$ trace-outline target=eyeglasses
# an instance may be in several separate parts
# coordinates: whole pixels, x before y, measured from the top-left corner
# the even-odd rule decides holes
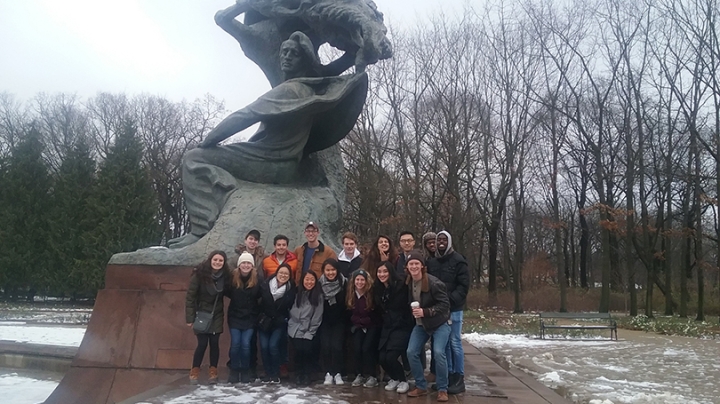
[[[307,229],[306,228],[305,233],[315,233],[319,231],[315,229],[314,229]]]

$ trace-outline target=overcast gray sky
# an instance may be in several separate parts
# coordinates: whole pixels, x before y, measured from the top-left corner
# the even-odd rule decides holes
[[[0,91],[15,94],[20,100],[27,100],[39,92],[53,93],[58,92],[75,93],[86,99],[102,91],[160,95],[176,101],[185,99],[190,101],[209,93],[226,102],[226,107],[231,110],[239,109],[267,90],[269,86],[260,69],[245,57],[236,41],[215,25],[213,17],[216,11],[233,4],[232,0],[0,0]],[[466,0],[374,0],[386,17],[386,25],[402,28],[410,27],[441,11],[451,15],[460,12]],[[469,0],[470,4],[480,0]]]

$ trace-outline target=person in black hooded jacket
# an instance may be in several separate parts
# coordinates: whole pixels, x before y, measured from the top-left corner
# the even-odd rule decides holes
[[[464,378],[464,353],[462,345],[462,335],[463,311],[468,293],[470,280],[468,265],[464,257],[453,249],[451,235],[446,231],[440,231],[436,238],[436,249],[435,256],[427,261],[428,273],[438,278],[445,284],[450,302],[451,332],[446,352],[449,374],[449,382],[448,393],[457,394],[465,391]]]
[[[261,284],[262,306],[262,313],[258,328],[262,359],[266,375],[262,382],[269,383],[280,383],[280,365],[284,358],[282,356],[283,350],[281,344],[286,343],[287,325],[290,310],[295,299],[296,289],[292,279],[292,267],[285,261],[277,267],[277,271],[267,281]]]
[[[374,290],[374,299],[377,303],[383,319],[383,325],[381,330],[379,346],[379,362],[390,378],[384,389],[390,391],[396,390],[400,394],[407,393],[409,387],[403,366],[399,360],[405,355],[411,332],[415,324],[408,301],[408,286],[389,262],[385,262],[377,270],[377,281]]]

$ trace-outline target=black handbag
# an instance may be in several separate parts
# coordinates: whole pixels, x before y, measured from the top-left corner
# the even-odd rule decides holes
[[[258,323],[258,329],[264,332],[269,332],[273,327],[273,318],[268,316],[263,313],[262,315],[261,313]]]
[[[211,327],[213,319],[215,307],[220,293],[217,293],[215,299],[213,306],[212,312],[196,311],[195,319],[192,327],[195,332],[201,334],[208,333]]]

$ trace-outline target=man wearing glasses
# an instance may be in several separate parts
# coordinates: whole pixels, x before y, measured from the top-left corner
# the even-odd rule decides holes
[[[294,251],[298,261],[298,268],[302,270],[296,271],[296,285],[307,271],[313,271],[319,279],[322,275],[322,263],[329,258],[337,259],[336,253],[331,249],[318,240],[319,232],[319,228],[316,223],[311,221],[306,224],[304,232],[307,242],[298,247]]]
[[[407,275],[405,272],[405,266],[409,256],[410,252],[413,251],[415,244],[415,238],[413,233],[409,231],[405,230],[400,233],[399,243],[401,249],[396,266],[396,270],[402,279],[405,279]]]

